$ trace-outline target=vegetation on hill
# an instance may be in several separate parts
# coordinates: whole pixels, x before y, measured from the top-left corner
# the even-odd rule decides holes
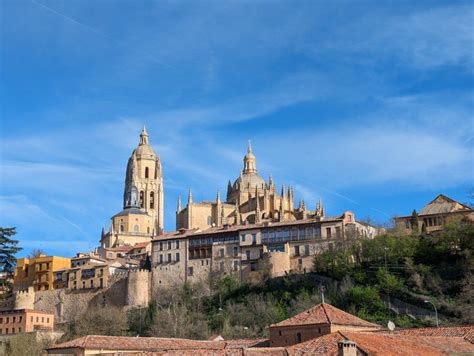
[[[404,301],[410,306],[417,306],[429,314],[433,307],[423,302],[427,299],[437,305],[443,323],[474,323],[471,304],[473,291],[472,285],[474,226],[462,223],[448,225],[443,232],[434,236],[399,236],[388,234],[371,239],[349,239],[334,248],[315,257],[313,274],[291,274],[282,278],[268,279],[264,272],[259,280],[252,283],[240,283],[232,277],[211,280],[209,284],[185,285],[181,287],[157,290],[154,298],[147,308],[135,308],[125,312],[119,309],[93,310],[78,318],[72,325],[66,337],[71,338],[89,333],[115,335],[136,335],[203,339],[212,334],[222,334],[224,338],[267,337],[268,326],[292,316],[321,302],[323,289],[325,301],[367,320],[384,325],[392,319],[398,327],[431,325],[435,322],[397,313],[388,306],[387,299]]]

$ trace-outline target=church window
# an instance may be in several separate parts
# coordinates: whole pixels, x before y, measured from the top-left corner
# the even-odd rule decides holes
[[[150,192],[150,209],[154,209],[155,202],[154,201],[154,192]]]
[[[140,207],[143,208],[144,208],[144,191],[140,191]]]
[[[149,178],[149,168],[147,167],[145,167],[145,178]]]
[[[138,233],[139,231],[139,225],[134,225],[134,232]]]

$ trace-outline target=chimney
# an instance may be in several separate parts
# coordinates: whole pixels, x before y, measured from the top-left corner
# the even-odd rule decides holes
[[[338,342],[338,356],[357,356],[357,346],[355,342],[347,339]]]

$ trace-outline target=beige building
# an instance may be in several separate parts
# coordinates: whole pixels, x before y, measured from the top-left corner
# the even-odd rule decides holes
[[[54,314],[47,313],[42,311],[26,309],[16,309],[12,310],[0,311],[0,335],[7,335],[27,332],[31,332],[37,330],[53,330],[54,322]]]
[[[418,214],[418,232],[425,231],[428,233],[433,233],[442,230],[445,224],[454,221],[462,221],[460,220],[474,222],[474,211],[473,209],[442,194],[440,194],[433,200],[426,205]],[[412,215],[395,218],[396,227],[405,234],[411,234],[413,230],[412,227]]]
[[[355,332],[380,330],[381,326],[366,321],[326,303],[322,303],[313,307],[279,323],[269,326],[270,342],[270,347],[278,347],[294,345],[319,337],[339,331],[350,331]]]
[[[187,205],[183,208],[179,198],[176,216],[176,230],[197,228],[204,229],[229,225],[252,224],[258,223],[301,220],[308,218],[324,218],[324,209],[320,200],[315,211],[307,210],[303,201],[295,209],[293,188],[289,186],[287,191],[283,184],[279,193],[271,175],[268,183],[258,173],[256,159],[249,141],[247,153],[244,157],[244,165],[240,175],[232,184],[229,180],[226,199],[222,201],[219,191],[214,202],[194,202],[191,189],[188,196]]]
[[[152,252],[151,259],[153,270],[154,286],[167,286],[187,282],[198,282],[213,276],[217,277],[231,275],[241,280],[260,276],[264,274],[275,277],[284,275],[290,272],[302,273],[311,271],[314,257],[317,253],[333,247],[348,237],[354,237],[353,233],[359,225],[352,212],[347,212],[338,217],[310,218],[299,220],[239,225],[225,225],[221,227],[214,227],[204,230],[198,229],[182,230],[163,234],[152,241]]]
[[[144,127],[140,135],[140,141],[138,147],[133,151],[128,163],[126,173],[123,204],[123,210],[112,217],[112,221],[110,229],[102,231],[101,242],[101,248],[108,248],[123,245],[133,245],[140,242],[148,242],[155,236],[159,234],[163,231],[164,221],[164,196],[162,167],[160,159],[149,143],[147,130]]]

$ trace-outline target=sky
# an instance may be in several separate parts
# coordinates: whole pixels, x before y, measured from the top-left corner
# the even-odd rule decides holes
[[[174,230],[177,198],[192,188],[194,201],[215,199],[217,189],[225,194],[228,181],[238,178],[249,138],[252,142],[259,172],[266,180],[271,173],[277,185],[294,186],[296,204],[302,198],[311,210],[321,198],[328,215],[339,215],[350,209],[359,218],[385,224],[395,215],[408,215],[442,193],[460,201],[471,202],[474,182],[473,138],[474,6],[468,1],[180,1],[0,0],[0,122],[0,226],[16,226],[23,256],[39,247],[49,254],[69,256],[98,247],[101,229],[110,225],[110,217],[121,210],[126,163],[139,140],[140,129],[146,124],[152,146],[161,158],[165,177],[165,230]]]

